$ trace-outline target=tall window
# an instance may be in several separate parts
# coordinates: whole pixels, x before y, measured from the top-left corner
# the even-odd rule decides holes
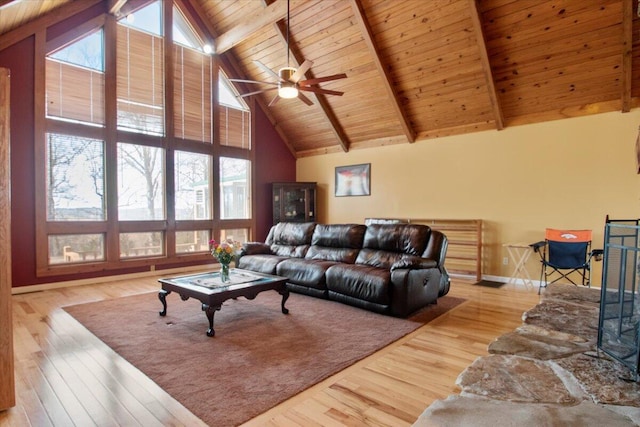
[[[118,216],[121,221],[132,220],[161,220],[166,219],[164,205],[165,198],[164,183],[164,149],[132,144],[118,143],[118,160],[117,164],[118,174]]]
[[[245,219],[250,217],[250,193],[249,189],[250,177],[249,173],[250,169],[250,162],[246,160],[222,157],[220,159],[220,178],[219,176],[221,215],[222,219]]]
[[[88,35],[72,44],[46,57],[46,114],[48,118],[98,125],[104,125],[104,65],[103,32],[101,29]]]
[[[203,41],[196,35],[186,19],[179,9],[174,7],[174,24],[173,28],[174,38],[174,116],[175,136],[179,138],[205,142],[212,142],[212,61],[211,56],[203,52]]]
[[[47,221],[98,221],[106,219],[104,177],[104,141],[68,135],[58,134],[46,134],[46,191]]]
[[[162,25],[161,2],[157,1],[119,21],[117,35],[117,91],[118,129],[157,135],[164,135],[164,41],[162,35]]]
[[[249,108],[240,99],[235,91],[229,83],[226,76],[221,71],[218,85],[220,120],[220,144],[246,149],[250,149],[250,128],[251,116]]]
[[[71,32],[46,42],[48,47],[59,45],[46,55],[44,112],[45,130],[42,136],[42,170],[38,194],[40,215],[45,221],[37,226],[38,241],[47,241],[47,252],[38,251],[38,270],[40,274],[63,274],[166,263],[174,264],[184,259],[211,262],[208,243],[211,238],[245,241],[251,237],[251,115],[248,106],[241,100],[212,56],[205,52],[205,35],[189,16],[168,0],[142,0],[131,4],[138,8],[115,23],[115,32],[106,31],[101,27],[113,16],[95,17],[96,27],[81,38]],[[172,41],[163,34],[167,19],[171,19]],[[105,60],[109,53],[116,56],[115,67]],[[214,112],[218,108],[219,127],[214,128]],[[109,82],[115,83],[115,90],[106,91]]]

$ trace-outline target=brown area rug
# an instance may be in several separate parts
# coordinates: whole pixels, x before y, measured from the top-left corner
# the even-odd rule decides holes
[[[224,426],[238,425],[262,413],[281,402],[393,342],[461,303],[464,299],[449,297],[440,298],[437,304],[424,308],[409,319],[401,319],[380,315],[342,304],[293,293],[286,304],[291,314],[285,315],[280,312],[281,297],[275,292],[262,292],[252,302],[243,298],[227,301],[215,315],[215,337],[210,338],[205,335],[208,324],[199,301],[193,299],[183,302],[175,292],[167,297],[167,316],[161,318],[157,312],[162,308],[156,292],[66,307],[64,309],[115,351],[143,372],[172,396],[209,425]]]

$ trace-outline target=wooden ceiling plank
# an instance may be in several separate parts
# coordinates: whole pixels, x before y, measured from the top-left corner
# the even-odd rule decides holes
[[[351,3],[355,18],[360,29],[365,42],[370,51],[374,62],[382,79],[384,87],[388,95],[399,122],[409,143],[415,142],[416,134],[409,121],[399,102],[400,98],[393,86],[390,74],[382,62],[374,38],[372,31],[367,21],[363,6],[360,0],[351,0]]]
[[[247,16],[245,20],[242,24],[238,25],[216,38],[215,53],[222,54],[240,43],[252,34],[264,27],[272,24],[285,17],[287,12],[287,0],[276,0],[275,2],[263,9],[258,11],[251,16]]]
[[[102,0],[88,0],[84,1],[78,1],[72,2],[58,8],[54,9],[50,12],[24,25],[22,25],[0,36],[0,51],[1,51],[22,40],[33,35],[41,29],[45,29],[49,26],[72,16],[97,4],[102,2]]]
[[[602,29],[609,28],[615,32],[620,24],[621,10],[620,0],[609,7],[592,10],[587,10],[572,16],[571,20],[559,18],[533,26],[523,26],[515,28],[502,26],[492,35],[489,27],[485,32],[485,37],[490,48],[496,44],[509,46],[509,50],[521,48],[523,46],[536,47],[551,43],[559,42],[576,36],[590,33]]]
[[[488,56],[486,43],[479,10],[476,0],[469,0],[469,9],[473,30],[476,36],[477,44],[478,48],[488,94],[490,100],[496,126],[498,130],[504,129],[504,121],[503,114],[495,84],[490,61]]]
[[[348,153],[350,143],[348,137],[338,119],[327,101],[325,96],[318,94],[314,94],[318,105],[323,114],[330,124],[332,131],[336,137],[343,151]],[[295,65],[297,69],[304,60],[304,58],[298,49],[292,48],[290,43],[289,50],[296,64]],[[286,45],[286,29],[283,22],[276,22],[275,24],[276,32],[283,43]],[[313,74],[309,69],[305,74],[306,79],[314,78]],[[291,37],[289,41],[291,43]]]
[[[633,42],[633,4],[631,0],[623,0],[622,21],[622,59],[621,82],[622,113],[631,111],[631,94],[632,76]]]

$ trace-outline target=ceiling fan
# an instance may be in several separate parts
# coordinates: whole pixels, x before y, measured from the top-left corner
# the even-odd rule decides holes
[[[301,80],[314,63],[309,60],[305,60],[298,69],[290,66],[289,29],[290,10],[289,0],[287,0],[287,20],[286,33],[287,55],[287,66],[280,69],[277,73],[261,62],[257,60],[252,61],[271,76],[275,78],[276,82],[239,79],[229,79],[229,81],[256,84],[266,84],[274,87],[255,91],[239,95],[245,97],[269,91],[277,90],[276,95],[268,105],[271,106],[277,103],[280,98],[289,99],[297,97],[307,105],[311,105],[314,103],[300,91],[307,91],[321,94],[342,96],[344,92],[325,89],[314,86],[320,83],[345,78],[348,76],[344,73],[309,79]]]

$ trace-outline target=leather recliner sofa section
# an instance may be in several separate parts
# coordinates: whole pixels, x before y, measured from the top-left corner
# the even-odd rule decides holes
[[[422,307],[435,302],[449,291],[449,278],[444,265],[447,247],[447,240],[445,235],[425,225],[411,224],[373,224],[368,226],[357,224],[280,223],[272,227],[265,243],[249,242],[244,244],[237,264],[239,268],[287,277],[290,291],[333,300],[376,312],[401,317],[405,317]]]

